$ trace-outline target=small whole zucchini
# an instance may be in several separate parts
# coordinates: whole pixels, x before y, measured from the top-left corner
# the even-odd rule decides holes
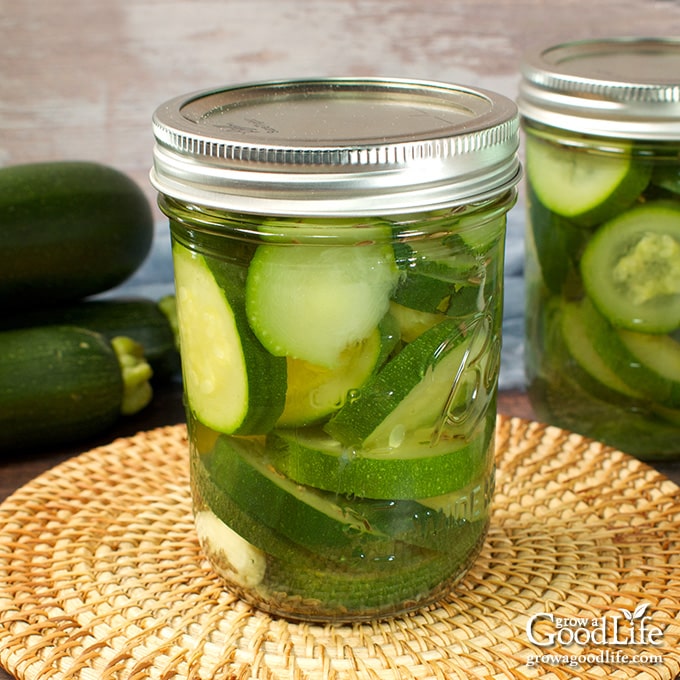
[[[0,269],[0,309],[70,302],[108,290],[120,284],[138,269],[150,251],[153,238],[153,218],[150,204],[140,187],[130,178],[116,169],[96,163],[81,161],[59,161],[0,167],[0,240],[3,252],[3,265]]]
[[[0,331],[31,327],[67,325],[90,329],[110,340],[118,336],[128,337],[143,346],[144,357],[153,370],[154,380],[168,378],[179,373],[180,363],[177,344],[175,299],[174,295],[168,295],[159,301],[143,298],[112,298],[80,301],[75,303],[17,311],[0,318]]]
[[[121,416],[135,413],[148,404],[153,394],[149,381],[152,373],[139,344],[122,336],[110,341],[100,334],[73,326],[46,326],[0,332],[0,453],[15,453],[84,440],[103,431],[114,424]]]

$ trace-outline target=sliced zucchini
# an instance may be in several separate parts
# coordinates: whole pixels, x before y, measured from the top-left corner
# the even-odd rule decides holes
[[[588,300],[583,303],[584,324],[590,341],[599,355],[611,370],[634,391],[644,395],[650,400],[663,406],[673,408],[680,407],[680,344],[668,336],[661,336],[623,331],[616,331]]]
[[[576,302],[564,303],[561,312],[561,333],[569,356],[577,369],[573,377],[589,392],[602,398],[616,399],[617,395],[635,399],[641,398],[641,394],[623,381],[615,371],[611,368],[597,351],[588,337],[588,330],[582,309],[582,303]]]
[[[220,489],[252,520],[262,522],[280,535],[314,552],[336,548],[346,549],[367,540],[383,540],[387,537],[373,528],[368,520],[350,509],[330,495],[296,483],[288,479],[275,470],[263,456],[259,443],[242,438],[221,436],[217,441],[214,452],[207,464],[210,475]]]
[[[397,454],[377,453],[345,446],[322,432],[280,431],[268,435],[267,447],[272,465],[279,471],[297,482],[341,494],[374,499],[415,499],[442,495],[463,487],[479,478],[488,467],[487,451],[482,437],[470,444],[460,440],[440,442],[433,447],[428,444],[414,444],[410,447],[401,447]]]
[[[588,243],[581,260],[581,270],[585,289],[600,312],[615,326],[631,330],[655,333],[668,333],[680,327],[680,204],[666,201],[657,201],[636,207],[618,216],[602,226]]]
[[[447,318],[441,313],[434,313],[421,311],[397,303],[393,301],[390,304],[390,314],[396,321],[398,325],[400,337],[406,342],[411,342],[444,319]]]
[[[402,276],[392,296],[393,301],[405,307],[427,313],[438,313],[445,312],[449,305],[449,299],[453,291],[453,284],[445,280],[413,272]]]
[[[542,204],[549,210],[559,215],[572,219],[585,226],[593,226],[609,218],[633,204],[649,182],[651,171],[649,164],[637,161],[632,156],[632,147],[626,148],[621,146],[619,155],[599,154],[580,147],[560,146],[529,135],[526,141],[526,170],[529,184]]]
[[[583,246],[587,239],[589,232],[575,225],[569,220],[549,210],[537,197],[531,186],[527,187],[528,227],[528,234],[533,240],[536,258],[539,264],[543,282],[552,293],[560,293],[569,286],[574,287],[579,276],[578,263]]]
[[[388,310],[390,295],[397,281],[398,274],[391,245],[370,243],[354,246],[309,246],[259,245],[249,269],[246,284],[246,309],[249,322],[260,341],[273,355],[290,357],[331,369],[340,366],[342,353],[348,346],[366,339],[378,325]]]
[[[221,275],[219,285],[204,257],[175,242],[173,253],[175,274],[177,311],[184,383],[189,408],[202,423],[220,432],[250,434],[269,431],[284,410],[286,385],[286,359],[271,356],[261,345],[248,326],[243,303],[239,296],[237,283],[230,283],[228,275]]]
[[[479,309],[480,299],[480,286],[485,282],[485,257],[476,253],[465,242],[460,234],[452,234],[444,239],[439,234],[436,239],[424,239],[395,243],[395,252],[401,273],[399,283],[392,296],[393,301],[403,306],[423,312],[434,313],[446,313],[453,316],[463,316]]]
[[[275,531],[263,522],[246,514],[241,507],[222,487],[219,482],[219,476],[214,472],[215,466],[211,461],[212,453],[202,456],[192,453],[191,458],[191,482],[195,508],[197,512],[208,510],[212,513],[250,544],[269,555],[296,563],[317,564],[322,563],[314,554]]]
[[[419,554],[410,554],[405,560],[391,555],[372,562],[372,569],[366,573],[352,574],[342,567],[334,570],[328,568],[316,569],[304,563],[294,564],[273,560],[268,564],[266,601],[259,605],[281,612],[291,610],[304,619],[340,622],[346,619],[354,622],[359,618],[372,619],[412,609],[447,591],[451,586],[451,582],[468,560],[472,560],[475,555],[462,557],[464,550],[452,557],[424,550]]]
[[[369,337],[346,348],[342,353],[339,365],[331,369],[290,357],[287,358],[287,376],[288,382],[285,407],[277,423],[278,427],[300,427],[318,422],[341,408],[345,402],[350,391],[361,387],[377,367],[381,354],[381,335],[377,328]]]
[[[670,398],[669,403],[674,406],[680,406],[680,342],[667,335],[655,335],[639,333],[631,331],[619,330],[619,336],[628,351],[633,355],[640,365],[660,376],[669,384]]]
[[[474,408],[486,408],[485,395],[480,394],[488,385],[489,376],[479,363],[487,356],[487,347],[491,339],[484,315],[479,315],[464,326],[456,320],[446,318],[407,345],[372,378],[324,427],[326,431],[345,445],[389,451],[417,442],[429,444],[438,425],[461,407],[471,414]],[[476,417],[462,425],[455,434],[447,433],[447,437],[456,436],[467,437],[480,418]],[[474,392],[477,399],[471,399],[469,379],[475,380]],[[484,376],[482,385],[478,381],[481,372]]]
[[[502,243],[505,237],[506,219],[506,214],[499,215],[492,215],[482,220],[479,215],[473,215],[461,218],[457,226],[457,232],[465,243],[476,253],[486,254],[493,248],[497,247],[499,243]]]

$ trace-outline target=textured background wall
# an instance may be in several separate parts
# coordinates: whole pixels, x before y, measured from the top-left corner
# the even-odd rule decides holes
[[[150,115],[158,104],[176,94],[237,81],[304,75],[385,75],[437,79],[484,86],[515,97],[519,63],[523,50],[543,43],[605,35],[680,35],[680,3],[676,0],[499,0],[492,2],[473,0],[172,0],[0,0],[0,165],[51,159],[76,158],[107,162],[132,175],[153,195],[146,178],[151,155]]]

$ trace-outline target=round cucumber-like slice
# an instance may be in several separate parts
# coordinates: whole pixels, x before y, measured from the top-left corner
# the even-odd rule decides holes
[[[490,215],[485,219],[480,220],[478,216],[472,216],[461,219],[458,225],[458,232],[463,240],[475,253],[486,254],[493,248],[503,242],[507,220],[506,214],[498,215]]]
[[[450,413],[460,409],[480,416],[490,403],[486,398],[492,376],[486,361],[491,355],[491,333],[485,315],[472,316],[465,324],[451,318],[445,318],[407,345],[367,382],[365,386],[334,415],[324,428],[330,435],[346,445],[360,445],[365,449],[383,450],[395,454],[404,443],[420,439],[424,442],[430,442],[437,424]],[[455,434],[463,438],[469,437],[472,429],[480,420],[476,418],[455,418],[461,423]],[[474,386],[468,384],[468,378],[476,380]]]
[[[680,327],[680,204],[668,201],[655,201],[635,207],[611,220],[599,228],[586,247],[581,260],[581,271],[586,291],[600,312],[617,327],[650,333],[668,333]]]
[[[669,336],[636,333],[614,329],[586,298],[583,303],[584,325],[588,337],[597,353],[611,370],[634,391],[663,406],[674,408],[680,407],[680,344]]]
[[[627,148],[621,142],[618,154],[597,153],[582,147],[559,145],[529,135],[526,141],[526,168],[529,185],[540,201],[547,209],[559,215],[572,219],[585,226],[594,226],[632,205],[647,185],[651,175],[650,165],[632,158],[632,145]]]
[[[249,434],[266,432],[273,426],[283,410],[285,401],[286,375],[285,360],[268,354],[249,328],[242,303],[234,293],[219,285],[204,257],[176,243],[173,248],[177,311],[185,391],[189,407],[199,421],[211,428],[220,432]],[[221,276],[221,282],[228,286],[228,279]]]
[[[391,293],[397,282],[398,274],[391,245],[369,243],[350,246],[308,246],[260,245],[251,261],[246,282],[246,310],[251,327],[264,346],[275,356],[288,356],[328,368],[338,368],[342,353],[347,347],[368,337],[387,312]]]
[[[267,444],[268,454],[274,467],[297,482],[341,494],[374,499],[415,499],[442,495],[464,487],[482,476],[488,467],[487,453],[481,438],[471,443],[458,440],[440,442],[435,446],[415,442],[410,446],[402,446],[397,454],[373,453],[369,450],[347,447],[322,432],[280,431],[269,434]]]
[[[271,529],[267,524],[251,517],[222,489],[208,469],[213,466],[210,462],[210,454],[203,456],[191,454],[191,479],[194,508],[196,512],[208,510],[226,524],[246,541],[262,551],[285,560],[296,562],[314,563],[316,558],[314,554]]]

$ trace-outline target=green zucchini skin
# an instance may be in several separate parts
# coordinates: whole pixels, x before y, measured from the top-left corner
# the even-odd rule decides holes
[[[10,309],[75,301],[111,289],[124,281],[137,270],[150,251],[153,238],[153,218],[150,204],[140,187],[131,179],[114,168],[86,161],[59,161],[0,167],[0,240],[3,252],[3,263],[0,269],[0,308]]]
[[[174,332],[168,318],[155,301],[144,298],[111,298],[99,300],[87,300],[71,304],[18,311],[0,318],[0,330],[9,330],[23,328],[46,326],[69,325],[88,329],[101,334],[110,341],[117,336],[128,337],[142,345],[145,358],[153,369],[154,380],[168,379],[180,371],[180,359]]]
[[[115,352],[110,343],[101,335],[86,329],[68,326],[55,326],[23,329],[0,332],[0,454],[17,454],[41,448],[83,440],[101,432],[115,423],[120,416],[124,385],[121,369]]]

